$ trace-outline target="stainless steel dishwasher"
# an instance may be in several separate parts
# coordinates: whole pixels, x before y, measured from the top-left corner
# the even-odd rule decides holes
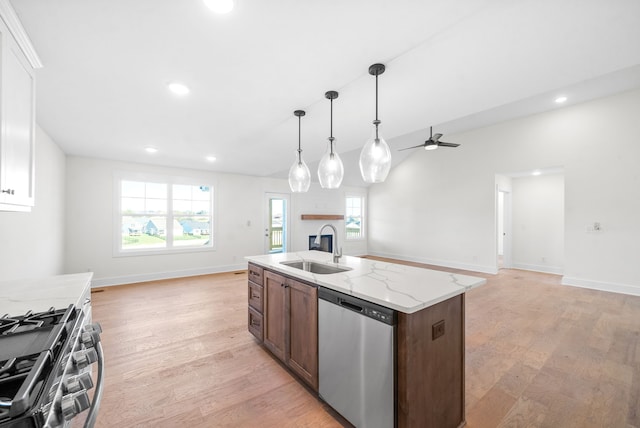
[[[396,311],[345,294],[321,287],[319,291],[318,335],[319,345],[319,396],[357,428],[392,428],[394,424],[395,407],[394,362],[394,341],[396,318]]]

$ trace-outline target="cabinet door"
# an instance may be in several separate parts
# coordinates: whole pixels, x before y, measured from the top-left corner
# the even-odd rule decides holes
[[[286,349],[286,329],[285,320],[286,300],[285,277],[266,270],[264,276],[263,288],[264,298],[263,302],[264,306],[263,318],[264,320],[264,344],[271,352],[283,361],[285,361]]]
[[[317,392],[318,386],[318,325],[317,288],[292,279],[287,279],[288,309],[289,351],[287,357],[287,365]]]
[[[0,139],[0,191],[0,203],[28,206],[33,206],[34,198],[34,180],[35,80],[33,71],[17,44],[13,39],[5,26],[1,26],[0,30],[2,42],[1,60],[2,86],[0,93],[2,101],[2,108],[0,112],[3,130]]]

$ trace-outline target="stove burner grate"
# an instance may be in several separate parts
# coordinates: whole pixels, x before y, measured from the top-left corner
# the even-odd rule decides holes
[[[34,314],[30,311],[24,315],[15,317],[9,317],[8,315],[4,315],[0,320],[0,335],[9,335],[55,325],[61,319],[64,314],[52,307],[48,311]]]
[[[67,310],[56,310],[52,308],[48,311],[37,313],[28,312],[21,316],[5,316],[0,319],[0,387],[0,426],[5,426],[5,422],[31,417],[29,412],[37,412],[50,398],[46,396],[49,386],[45,388],[46,382],[53,382],[58,369],[56,365],[61,363],[64,348],[69,341],[77,314],[71,305]]]

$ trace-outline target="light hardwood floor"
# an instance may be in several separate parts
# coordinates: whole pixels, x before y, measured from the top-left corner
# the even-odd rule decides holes
[[[93,293],[93,318],[102,324],[106,365],[105,390],[97,427],[339,427],[343,425],[324,404],[317,399],[258,344],[247,331],[247,274],[243,272],[212,275],[104,288]],[[466,294],[466,415],[468,427],[603,427],[640,428],[640,297],[561,286],[559,276],[515,270],[502,270],[496,276],[457,271],[487,278],[488,284]]]

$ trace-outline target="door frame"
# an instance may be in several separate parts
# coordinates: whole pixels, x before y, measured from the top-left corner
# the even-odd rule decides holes
[[[270,205],[270,201],[273,199],[281,199],[285,201],[284,217],[283,222],[283,252],[289,252],[291,240],[291,224],[290,220],[291,216],[291,198],[289,193],[269,192],[265,192],[263,208],[264,206],[263,221],[263,248],[264,254],[270,254],[269,247]]]

